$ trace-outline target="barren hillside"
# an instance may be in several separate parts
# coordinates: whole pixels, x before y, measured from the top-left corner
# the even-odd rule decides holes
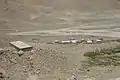
[[[105,10],[112,9],[116,9],[120,8],[119,1],[120,0],[11,0],[14,1],[22,3],[31,5],[35,4],[40,5],[44,5],[53,7],[57,9],[72,9],[85,11],[88,10]]]
[[[111,18],[113,14],[114,15],[118,15],[119,16],[119,12],[120,4],[119,0],[0,0],[0,37],[1,35],[0,39],[1,39],[0,43],[3,44],[9,41],[10,40],[12,40],[5,34],[12,32],[32,31],[36,30],[55,29],[60,28],[73,27],[81,25],[81,23],[85,22],[89,22],[100,21],[101,23],[99,24],[103,24],[105,21],[105,17]],[[117,17],[114,19],[109,19],[113,21],[109,22],[109,20],[106,22],[117,24],[113,22],[115,22],[119,23],[119,19],[116,19]],[[101,12],[100,14],[96,15],[94,12],[99,12],[99,11]],[[109,13],[105,13],[102,11],[112,11]],[[101,14],[102,12],[102,19],[103,21],[101,22]],[[90,13],[88,12],[93,12],[93,13],[94,14]],[[87,16],[86,14],[87,11]],[[92,19],[95,18],[94,20]],[[28,37],[27,39],[29,39]],[[116,11],[117,10],[119,11]]]

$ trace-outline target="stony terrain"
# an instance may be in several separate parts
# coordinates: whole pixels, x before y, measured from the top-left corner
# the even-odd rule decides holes
[[[19,80],[26,79],[33,75],[33,76],[35,75],[40,76],[37,78],[41,78],[41,76],[44,78],[48,76],[48,77],[51,76],[55,77],[56,76],[52,74],[55,74],[55,70],[58,70],[62,68],[61,66],[65,65],[66,63],[66,58],[62,52],[58,52],[55,50],[49,48],[45,49],[36,48],[35,46],[35,49],[31,51],[24,52],[22,51],[18,51],[12,48],[7,48],[3,50],[5,51],[1,52],[0,57],[1,60],[0,63],[1,64],[0,67],[1,68],[0,71],[1,71],[2,68],[2,72],[4,71],[3,75],[3,79],[8,80]]]

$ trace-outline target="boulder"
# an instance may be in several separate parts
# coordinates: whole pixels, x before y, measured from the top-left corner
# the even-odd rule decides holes
[[[13,41],[15,42],[10,42],[11,45],[20,50],[29,49],[31,49],[33,47],[21,41]]]

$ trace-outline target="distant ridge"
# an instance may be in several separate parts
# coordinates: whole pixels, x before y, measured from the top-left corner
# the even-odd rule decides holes
[[[71,9],[83,11],[99,11],[104,10],[119,9],[120,7],[120,1],[118,0],[12,0],[10,1],[14,1],[25,4],[30,4],[30,5],[34,4],[41,5],[50,6],[57,9]]]

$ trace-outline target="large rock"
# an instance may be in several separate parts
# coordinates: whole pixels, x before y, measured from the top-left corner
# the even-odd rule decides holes
[[[33,47],[21,41],[13,41],[15,42],[10,42],[11,45],[20,50],[29,49],[31,49]]]
[[[19,56],[22,56],[24,53],[24,51],[20,50],[18,53]]]
[[[1,48],[0,49],[0,56],[3,52],[4,53],[5,50]]]

